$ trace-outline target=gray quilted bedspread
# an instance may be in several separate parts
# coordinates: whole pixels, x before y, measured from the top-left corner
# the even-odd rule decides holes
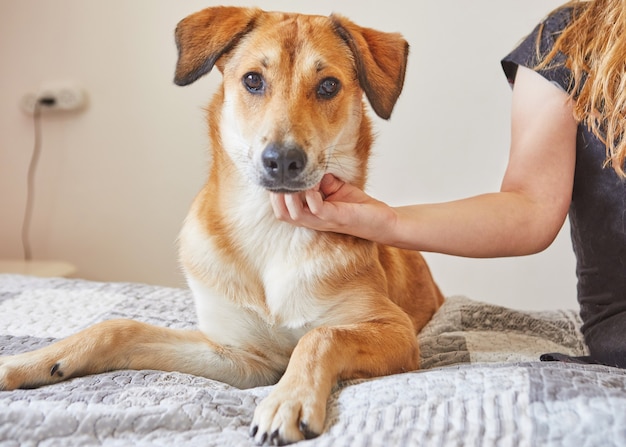
[[[344,446],[626,446],[626,371],[602,366],[537,362],[540,353],[557,351],[577,356],[586,353],[578,328],[580,323],[575,311],[521,312],[460,297],[450,297],[420,336],[423,370],[377,379],[342,382],[334,390],[329,401],[325,434],[301,445],[337,447]],[[255,405],[269,392],[270,386],[243,391],[215,381],[183,374],[152,371],[118,371],[77,379],[40,389],[0,392],[0,446],[252,446],[247,433]],[[178,328],[193,328],[195,319],[192,300],[187,290],[123,283],[100,283],[77,280],[43,279],[0,274],[0,356],[40,347],[96,322],[113,318],[130,318]]]

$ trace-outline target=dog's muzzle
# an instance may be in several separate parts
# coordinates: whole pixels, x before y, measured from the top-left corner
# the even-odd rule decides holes
[[[263,170],[261,177],[261,186],[271,191],[275,192],[290,193],[304,190],[310,186],[304,177],[304,173],[307,163],[307,155],[301,147],[294,145],[283,145],[271,143],[262,151],[261,158]]]

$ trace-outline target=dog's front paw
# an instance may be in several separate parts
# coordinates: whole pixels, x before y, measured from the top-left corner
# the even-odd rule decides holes
[[[0,391],[7,391],[19,388],[31,388],[57,382],[63,380],[64,376],[64,372],[61,363],[38,358],[36,353],[24,353],[15,355],[0,357]]]
[[[255,411],[250,433],[258,445],[285,445],[318,436],[323,431],[325,417],[327,396],[320,396],[318,392],[310,389],[306,390],[289,389],[279,383],[266,399],[262,401]]]
[[[15,359],[16,356],[5,356],[0,358],[0,391],[9,391],[18,388],[23,384],[24,378],[24,368],[21,368],[20,362]]]

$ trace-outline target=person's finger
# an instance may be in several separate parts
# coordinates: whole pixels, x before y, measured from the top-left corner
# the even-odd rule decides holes
[[[305,209],[305,203],[303,193],[284,194],[284,203],[286,208],[289,215],[292,220],[297,221],[303,217]]]
[[[339,190],[345,183],[333,175],[331,174],[325,174],[322,179],[320,183],[319,188],[323,196],[326,197],[333,194]]]
[[[291,217],[285,203],[285,194],[279,193],[270,193],[270,202],[272,206],[273,211],[276,218],[282,221],[290,221]]]
[[[320,217],[323,210],[324,204],[324,197],[321,191],[313,190],[307,190],[305,193],[304,198],[306,202],[306,205],[312,214],[316,216]]]

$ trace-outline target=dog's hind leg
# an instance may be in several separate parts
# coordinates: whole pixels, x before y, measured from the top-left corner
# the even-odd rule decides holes
[[[0,390],[10,390],[18,388],[30,388],[56,383],[69,378],[121,369],[175,371],[202,376],[228,383],[241,388],[275,383],[284,368],[278,368],[260,354],[256,355],[234,347],[224,347],[212,342],[199,331],[178,330],[155,326],[131,320],[110,320],[90,327],[67,338],[35,351],[0,357]]]

